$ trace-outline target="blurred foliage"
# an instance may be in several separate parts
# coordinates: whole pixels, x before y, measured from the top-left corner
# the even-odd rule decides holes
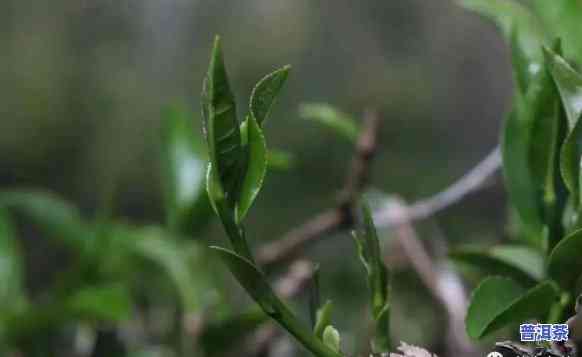
[[[482,281],[474,291],[466,318],[467,332],[471,338],[480,339],[508,325],[516,325],[528,320],[553,322],[566,320],[574,304],[570,297],[581,293],[576,284],[581,275],[580,246],[582,239],[580,218],[580,184],[582,180],[579,122],[581,115],[582,76],[577,70],[582,62],[579,40],[574,35],[573,22],[582,23],[582,2],[571,0],[550,2],[534,1],[528,5],[515,1],[495,1],[463,0],[462,5],[493,20],[501,29],[510,45],[516,86],[512,108],[506,119],[502,142],[504,176],[511,203],[515,210],[518,229],[516,236],[519,245],[511,247],[513,253],[499,255],[499,251],[509,247],[503,246],[490,249],[452,252],[451,258],[486,273],[508,277],[491,276]]]

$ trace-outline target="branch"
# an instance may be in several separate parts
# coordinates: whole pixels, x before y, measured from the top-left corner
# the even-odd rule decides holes
[[[482,161],[466,174],[444,190],[430,197],[408,205],[407,209],[406,219],[412,221],[425,219],[439,212],[460,201],[468,195],[482,188],[489,178],[493,176],[501,166],[501,155],[499,147],[495,147]],[[399,220],[403,217],[394,216],[392,210],[391,203],[388,201],[385,207],[375,212],[374,217],[375,224],[379,227],[393,227],[403,222]]]
[[[268,267],[276,263],[283,262],[297,256],[304,246],[326,235],[352,227],[354,220],[353,207],[358,196],[364,189],[368,181],[371,161],[377,146],[376,135],[378,128],[378,120],[376,115],[368,114],[364,130],[358,141],[357,149],[343,190],[337,207],[324,212],[291,231],[278,240],[261,247],[257,255],[258,262],[262,265]],[[500,150],[497,146],[487,157],[465,175],[444,190],[426,199],[418,201],[406,206],[406,220],[414,221],[425,219],[441,211],[458,202],[470,194],[481,189],[484,185],[501,167],[501,159]],[[393,203],[389,199],[384,207],[374,212],[374,223],[379,228],[394,227],[404,223],[402,214],[394,214]]]
[[[405,205],[404,200],[394,199],[391,208],[391,216],[397,218],[399,223],[395,227],[395,231],[398,241],[405,255],[423,283],[436,300],[440,302],[446,311],[448,319],[448,339],[449,355],[456,356],[468,356],[475,355],[476,351],[466,336],[464,323],[465,313],[468,305],[467,294],[458,275],[448,267],[437,263],[430,256],[421,241],[420,241],[409,217],[410,208]]]
[[[325,235],[353,226],[355,219],[354,208],[359,197],[368,183],[371,169],[371,162],[377,150],[377,135],[380,124],[380,118],[375,111],[366,111],[364,119],[364,127],[357,141],[355,153],[336,207],[321,213],[297,228],[291,231],[281,238],[260,248],[257,254],[257,262],[266,267],[289,260],[297,256],[305,245]]]

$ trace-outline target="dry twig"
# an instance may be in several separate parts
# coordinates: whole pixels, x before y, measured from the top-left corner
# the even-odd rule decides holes
[[[297,256],[305,245],[325,235],[353,226],[355,219],[354,209],[359,197],[368,183],[371,169],[371,163],[374,155],[377,150],[377,136],[380,124],[380,117],[375,111],[367,111],[364,120],[364,128],[358,139],[355,153],[336,207],[322,213],[286,234],[280,239],[260,248],[257,254],[257,261],[263,266],[267,267],[287,261]]]

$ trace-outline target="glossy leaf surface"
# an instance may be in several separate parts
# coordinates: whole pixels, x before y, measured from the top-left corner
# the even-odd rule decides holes
[[[207,141],[209,158],[220,182],[220,186],[224,194],[213,198],[214,201],[225,199],[234,207],[243,157],[241,137],[239,125],[237,118],[235,99],[230,87],[225,67],[219,37],[215,39],[207,75],[204,81],[202,96],[202,110],[205,136]]]
[[[561,158],[560,167],[563,180],[575,199],[575,204],[577,208],[580,198],[579,188],[580,172],[580,158],[582,151],[582,144],[579,143],[579,137],[582,133],[582,129],[579,124],[582,113],[582,76],[577,72],[560,56],[549,49],[544,48],[544,52],[549,65],[552,76],[560,94],[567,119],[568,127],[568,134],[561,148]]]
[[[258,123],[253,116],[248,116],[245,122],[247,129],[245,130],[247,137],[246,150],[248,154],[248,163],[242,183],[236,209],[237,215],[237,221],[241,222],[245,217],[257,196],[263,184],[267,169],[267,149],[265,139],[261,129]]]
[[[473,292],[466,318],[466,327],[468,335],[474,339],[480,339],[512,323],[520,323],[535,318],[543,318],[557,299],[559,291],[557,285],[550,281],[545,281],[527,291],[511,279],[497,277],[486,278]]]
[[[252,92],[250,100],[250,111],[255,118],[259,126],[262,127],[265,121],[269,115],[283,86],[287,79],[290,70],[290,66],[284,66],[284,67],[273,72],[266,76],[258,82]]]

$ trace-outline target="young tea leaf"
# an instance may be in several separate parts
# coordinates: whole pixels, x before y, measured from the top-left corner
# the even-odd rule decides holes
[[[219,247],[212,247],[219,255],[228,267],[237,280],[249,295],[260,305],[264,312],[276,321],[282,326],[316,356],[327,357],[341,357],[341,354],[329,347],[314,335],[308,327],[301,323],[293,313],[289,309],[275,294],[269,285],[264,275],[252,262],[233,252]]]
[[[236,212],[236,220],[240,223],[245,217],[257,196],[262,186],[264,178],[266,174],[267,164],[267,151],[265,139],[261,129],[257,122],[252,115],[247,118],[243,124],[247,128],[242,132],[247,134],[246,145],[248,156],[246,172],[240,188],[240,194],[237,201]]]
[[[559,296],[559,289],[553,281],[545,281],[527,291],[512,280],[499,277],[491,277],[484,280],[473,292],[466,318],[466,327],[468,335],[474,339],[480,339],[512,323],[520,323],[529,319],[544,317]]]
[[[386,352],[390,350],[389,329],[389,311],[390,307],[389,276],[389,272],[382,261],[380,245],[369,207],[364,204],[362,209],[364,220],[364,231],[360,233],[355,233],[354,237],[356,241],[360,258],[366,269],[368,274],[368,281],[371,292],[371,303],[372,313],[376,327],[376,332],[373,344],[376,352]]]
[[[332,302],[328,300],[323,306],[318,309],[316,313],[316,317],[314,329],[314,333],[318,338],[323,339],[323,335],[324,331],[327,327],[331,325],[331,315],[333,308]]]
[[[204,81],[202,96],[202,111],[205,135],[207,140],[209,157],[213,168],[216,172],[220,186],[225,195],[210,198],[215,202],[225,199],[234,208],[243,161],[243,154],[239,123],[236,116],[236,106],[234,96],[231,92],[223,60],[219,37],[216,36],[207,75]]]
[[[250,112],[255,118],[259,126],[262,127],[264,122],[269,115],[278,95],[284,84],[288,76],[289,71],[291,67],[289,66],[286,66],[271,73],[259,81],[253,90],[250,99]]]
[[[568,127],[568,134],[566,139],[561,148],[560,166],[562,177],[566,185],[574,197],[576,208],[580,200],[579,186],[580,172],[580,158],[582,151],[582,144],[580,144],[578,139],[582,131],[579,120],[582,115],[582,75],[577,72],[561,57],[548,48],[544,48],[544,53],[547,61],[548,61],[551,74],[560,94],[567,119]]]
[[[333,326],[329,325],[328,325],[325,329],[323,333],[323,342],[330,348],[334,351],[339,353],[340,352],[341,340],[339,332]]]
[[[511,201],[517,212],[525,232],[524,237],[530,244],[541,248],[542,242],[542,208],[538,190],[529,163],[529,153],[531,146],[532,117],[527,112],[523,97],[517,93],[513,110],[507,116],[503,132],[501,145],[504,177]]]

